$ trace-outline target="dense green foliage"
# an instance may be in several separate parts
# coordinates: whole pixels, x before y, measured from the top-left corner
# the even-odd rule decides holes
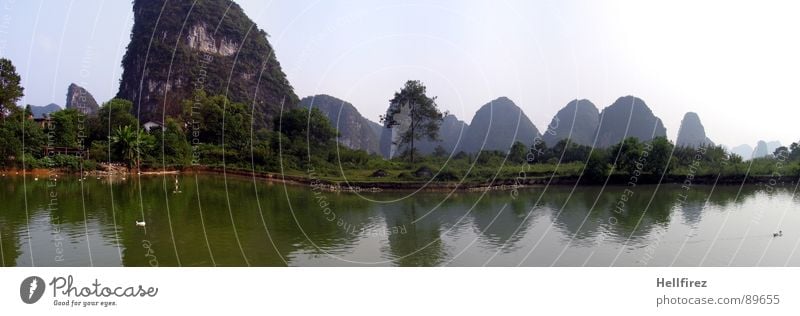
[[[631,136],[607,149],[595,148],[563,140],[549,146],[542,141],[530,140],[531,145],[516,140],[508,150],[485,150],[475,153],[463,152],[452,153],[440,146],[427,155],[415,154],[413,140],[436,137],[438,122],[443,118],[433,99],[426,96],[424,86],[411,80],[392,102],[396,105],[421,104],[415,112],[420,123],[400,138],[408,144],[405,155],[388,160],[362,150],[353,150],[336,142],[339,134],[325,114],[317,108],[289,108],[279,113],[267,127],[257,124],[253,108],[219,95],[208,95],[200,91],[183,101],[182,114],[167,118],[161,128],[142,129],[129,100],[113,99],[103,104],[96,116],[88,116],[74,109],[53,112],[47,121],[33,120],[30,106],[23,109],[16,106],[6,109],[0,125],[0,169],[61,168],[71,170],[91,170],[106,162],[123,163],[133,170],[182,168],[195,165],[267,172],[280,172],[290,175],[323,178],[338,181],[345,179],[359,181],[459,181],[482,182],[500,179],[543,178],[554,176],[581,177],[590,183],[602,183],[614,176],[696,176],[707,175],[800,176],[800,145],[796,143],[778,149],[767,157],[743,161],[742,157],[728,153],[722,146],[677,147],[665,137],[657,137],[647,142]],[[398,123],[398,118],[387,116],[383,122],[390,126]],[[11,86],[2,88],[21,92],[22,88]],[[13,91],[2,91],[0,95],[16,95]],[[16,73],[3,75],[16,78]],[[389,111],[389,115],[401,113]]]
[[[0,58],[0,119],[4,118],[16,107],[16,103],[24,94],[24,88],[20,86],[20,76],[16,73],[16,69],[12,62],[5,58]]]
[[[416,151],[415,142],[425,139],[433,141],[438,139],[440,125],[443,120],[444,114],[439,110],[435,101],[436,97],[428,97],[426,94],[426,87],[419,80],[408,80],[400,91],[396,92],[390,102],[390,106],[385,116],[380,119],[386,128],[400,128],[405,129],[400,132],[396,145],[407,150],[410,162],[414,163],[414,155]]]
[[[403,156],[388,160],[362,150],[353,150],[336,142],[338,133],[324,114],[317,109],[290,109],[275,118],[271,129],[253,127],[253,118],[245,105],[230,101],[223,96],[207,96],[201,93],[184,102],[184,114],[176,118],[167,118],[164,127],[145,131],[130,113],[130,101],[115,99],[103,104],[97,116],[88,117],[74,110],[62,110],[52,114],[50,122],[43,127],[31,120],[25,110],[14,107],[0,126],[0,168],[42,168],[53,167],[77,170],[95,168],[98,162],[119,162],[134,168],[181,168],[193,165],[216,166],[262,172],[282,172],[288,175],[318,177],[331,180],[372,181],[458,181],[483,182],[495,179],[513,179],[521,177],[580,176],[588,183],[603,183],[611,175],[731,175],[774,175],[796,176],[800,170],[800,147],[797,143],[777,149],[773,156],[745,161],[720,146],[676,147],[663,136],[646,142],[630,137],[607,149],[594,148],[562,140],[549,146],[542,142],[532,147],[516,141],[508,151],[487,150],[472,154],[464,152],[452,154],[440,147],[431,154],[416,157],[413,163]],[[80,149],[83,145],[88,152],[88,156],[58,153],[45,154],[48,147]]]

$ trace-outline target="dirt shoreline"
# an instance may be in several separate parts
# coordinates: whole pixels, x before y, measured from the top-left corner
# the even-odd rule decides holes
[[[542,187],[550,185],[567,186],[599,186],[604,184],[579,183],[580,179],[576,176],[544,176],[510,179],[496,179],[492,181],[466,181],[461,183],[454,181],[340,181],[267,172],[255,172],[246,170],[205,166],[194,166],[180,169],[159,170],[155,169],[145,169],[140,172],[111,172],[96,170],[86,172],[84,176],[123,176],[142,175],[146,176],[161,175],[193,174],[222,174],[242,177],[262,179],[271,182],[315,187],[326,191],[349,192],[408,191],[422,190],[427,191],[471,191],[510,190],[528,187]],[[689,182],[693,185],[735,185],[748,184],[763,185],[767,184],[781,186],[795,184],[796,179],[784,177],[777,179],[770,176],[749,176],[745,179],[744,175],[733,175],[731,176],[696,176]],[[669,175],[664,177],[649,175],[641,175],[636,181],[635,185],[656,184],[684,184],[687,180],[687,176]],[[59,169],[34,169],[24,170],[10,169],[0,171],[3,176],[31,175],[38,176],[73,174],[78,173]],[[629,186],[632,178],[627,175],[616,174],[609,177],[606,185],[623,186]]]

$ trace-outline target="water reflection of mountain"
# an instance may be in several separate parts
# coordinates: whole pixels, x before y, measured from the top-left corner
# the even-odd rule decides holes
[[[671,207],[675,200],[676,192],[672,186],[661,186],[654,195],[655,186],[642,186],[631,189],[632,194],[625,192],[629,188],[623,187],[610,186],[608,187],[593,187],[579,188],[570,194],[569,188],[552,188],[546,199],[547,205],[555,210],[558,215],[555,219],[554,224],[565,232],[571,239],[574,235],[573,242],[580,244],[585,241],[589,245],[596,238],[602,234],[607,238],[618,240],[636,239],[648,235],[657,226],[666,226],[669,222]]]
[[[571,238],[574,236],[573,242],[580,243],[585,239],[589,239],[595,237],[603,220],[600,215],[603,211],[597,206],[590,212],[600,192],[600,187],[588,187],[584,190],[580,189],[573,191],[571,187],[548,187],[543,198],[543,204],[553,210],[554,226],[562,231]],[[601,200],[605,196],[600,196]],[[603,205],[602,202],[597,205]]]
[[[513,198],[510,192],[489,192],[484,198],[477,202],[471,216],[476,230],[487,244],[496,247],[502,247],[501,251],[507,252],[515,250],[519,248],[518,242],[524,237],[537,216],[534,215],[532,208],[537,197],[530,195],[520,196]]]
[[[94,266],[149,266],[148,252],[154,253],[160,266],[214,266],[353,265],[358,262],[389,260],[391,264],[405,266],[426,266],[447,264],[457,254],[462,264],[485,259],[494,254],[512,261],[532,246],[531,241],[544,240],[538,249],[555,249],[555,255],[564,247],[575,245],[581,248],[614,246],[626,242],[643,245],[651,242],[654,234],[670,230],[668,225],[696,228],[717,217],[715,212],[731,212],[735,216],[741,205],[750,205],[752,199],[766,196],[765,188],[758,186],[693,186],[687,191],[676,185],[635,187],[619,213],[614,210],[626,187],[581,187],[557,186],[522,189],[515,199],[509,191],[437,193],[424,191],[404,198],[410,192],[386,192],[361,196],[349,193],[316,193],[307,187],[287,186],[242,178],[207,176],[180,176],[181,194],[172,193],[174,177],[137,177],[112,183],[92,178],[79,182],[75,177],[63,177],[57,185],[58,205],[54,210],[47,210],[49,199],[46,180],[29,181],[23,186],[21,176],[0,180],[0,201],[13,207],[0,209],[0,242],[3,266],[31,265],[31,259],[39,266],[88,266],[91,247]],[[63,238],[65,262],[53,262],[55,236]],[[147,228],[134,226],[134,221],[147,220]],[[391,203],[373,202],[368,199],[399,200]],[[581,257],[585,255],[579,250],[570,255]]]

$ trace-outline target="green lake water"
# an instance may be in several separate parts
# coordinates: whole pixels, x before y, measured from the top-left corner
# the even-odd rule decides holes
[[[54,183],[31,176],[0,177],[0,254],[4,266],[519,266],[800,266],[800,199],[794,193],[795,187],[743,186],[693,186],[687,189],[676,185],[625,187],[589,187],[555,186],[506,191],[474,192],[416,192],[338,193],[316,191],[310,187],[286,185],[247,178],[216,175],[181,175],[175,192],[175,175],[117,180],[65,177]],[[782,229],[780,238],[772,235]],[[135,225],[143,219],[145,227]]]

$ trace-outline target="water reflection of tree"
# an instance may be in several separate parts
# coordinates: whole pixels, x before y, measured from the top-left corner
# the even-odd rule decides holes
[[[721,209],[728,209],[732,204],[736,205],[740,205],[749,198],[762,191],[762,188],[754,185],[745,185],[741,186],[737,185],[718,185],[713,188],[713,192],[708,198],[709,205],[717,205]],[[704,188],[702,189],[711,191],[709,186],[698,186]],[[695,186],[692,189],[699,187]]]
[[[435,266],[440,264],[447,255],[440,237],[441,231],[440,220],[435,213],[425,215],[433,205],[420,206],[415,199],[409,198],[384,206],[383,211],[387,227],[398,227],[405,228],[405,233],[392,234],[388,236],[390,256],[394,263],[400,266]]]
[[[1,182],[3,185],[0,191],[0,201],[14,207],[4,207],[0,213],[0,240],[2,248],[2,267],[16,266],[18,257],[22,254],[19,236],[20,229],[24,228],[25,222],[25,215],[24,210],[20,206],[25,205],[21,182],[6,178]]]

